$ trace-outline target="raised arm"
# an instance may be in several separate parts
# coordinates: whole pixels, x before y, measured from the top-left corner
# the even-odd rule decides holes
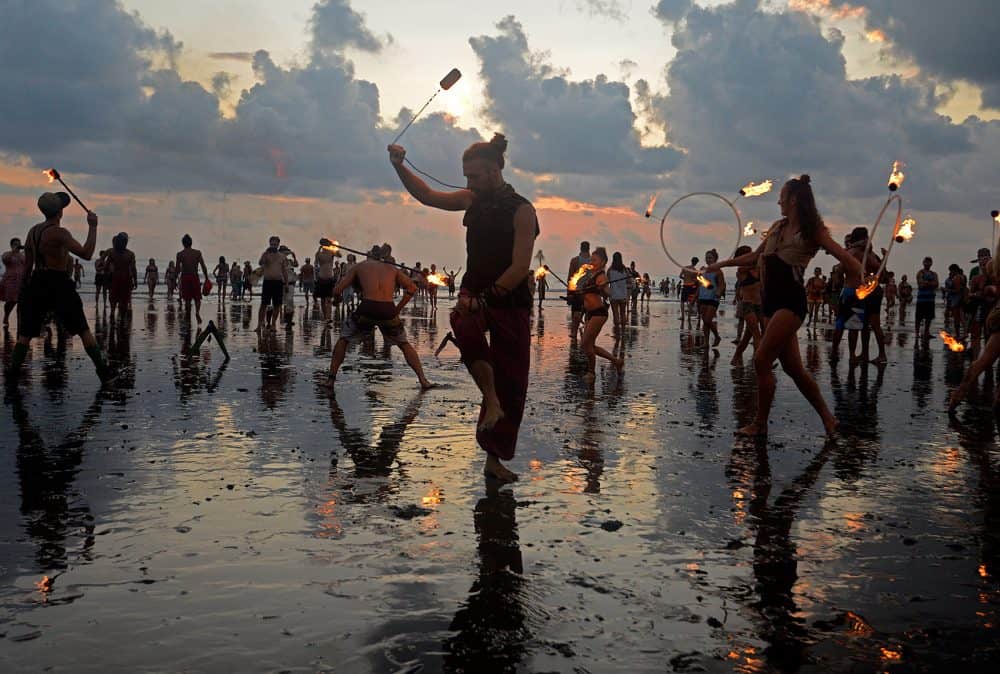
[[[511,264],[501,275],[495,283],[501,293],[509,292],[515,288],[525,279],[529,272],[534,242],[537,232],[537,218],[534,208],[527,203],[518,208],[514,217],[514,244]]]
[[[417,287],[407,274],[404,274],[401,269],[397,269],[396,274],[396,281],[404,291],[402,299],[396,306],[396,314],[397,316],[409,302],[416,292]]]
[[[725,267],[743,267],[756,265],[765,244],[761,243],[757,250],[743,255],[718,262],[716,264],[706,267],[706,271],[712,272],[720,270]]]
[[[406,150],[400,145],[389,145],[388,149],[390,161],[403,185],[412,196],[424,205],[449,211],[463,211],[468,209],[472,204],[474,196],[470,189],[462,189],[452,192],[444,192],[433,190],[404,164]]]
[[[88,212],[87,218],[88,228],[88,237],[83,245],[76,241],[70,232],[64,228],[60,228],[61,242],[69,252],[83,259],[88,260],[92,258],[96,245],[97,236],[98,216],[93,212]]]

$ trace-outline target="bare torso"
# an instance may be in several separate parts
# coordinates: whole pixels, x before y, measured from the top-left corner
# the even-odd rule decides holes
[[[188,248],[179,252],[176,257],[180,273],[197,274],[198,270],[199,264],[203,264],[201,251],[193,248]]]
[[[352,270],[361,285],[365,299],[380,302],[393,302],[397,282],[406,287],[413,284],[409,278],[394,266],[372,260],[367,260],[355,265]]]

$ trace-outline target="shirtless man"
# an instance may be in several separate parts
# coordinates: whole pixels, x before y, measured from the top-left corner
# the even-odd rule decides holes
[[[310,295],[313,295],[315,287],[315,267],[311,264],[311,260],[308,256],[299,271],[301,284],[305,299],[305,307],[307,312],[309,308]],[[315,304],[315,296],[313,300]]]
[[[330,239],[320,238],[319,247],[314,257],[316,266],[316,280],[314,297],[320,299],[324,323],[328,324],[332,323],[332,302],[336,260],[334,254],[324,247],[332,246]]]
[[[807,325],[815,325],[819,317],[820,309],[823,303],[827,282],[826,278],[822,275],[822,268],[816,267],[814,270],[814,276],[809,279],[806,283],[805,288],[807,294],[808,310],[808,316]]]
[[[261,300],[255,332],[260,334],[266,321],[268,329],[273,330],[283,302],[284,294],[284,287],[287,282],[287,267],[285,254],[279,250],[280,246],[280,238],[272,235],[269,239],[269,246],[264,252],[259,260],[259,264],[262,270],[262,279]]]
[[[64,208],[70,203],[70,196],[64,192],[41,194],[37,204],[45,217],[45,221],[32,227],[25,240],[25,284],[22,290],[17,342],[14,347],[7,376],[8,383],[16,380],[29,350],[30,340],[38,336],[50,313],[54,314],[64,330],[71,335],[79,335],[87,353],[93,362],[101,381],[106,383],[115,378],[84,316],[83,306],[72,279],[66,272],[70,253],[84,260],[91,260],[96,245],[98,218],[94,212],[87,213],[88,237],[82,246],[61,223]]]
[[[569,299],[571,310],[571,337],[575,340],[583,317],[583,302],[582,295],[576,294],[571,294]],[[590,244],[587,240],[580,243],[580,252],[570,260],[567,280],[571,279],[577,272],[582,265],[589,264],[591,255],[590,250]]]
[[[78,290],[81,286],[81,280],[84,274],[84,269],[82,265],[79,260],[74,258],[73,263],[73,275],[75,286]]]
[[[412,299],[417,289],[410,277],[398,268],[380,261],[381,249],[375,245],[365,261],[352,266],[334,288],[334,294],[339,296],[356,281],[360,284],[364,297],[357,310],[345,320],[340,337],[335,346],[331,360],[328,386],[332,387],[345,357],[348,346],[359,342],[371,334],[377,326],[388,344],[398,346],[402,351],[407,362],[417,375],[422,389],[428,389],[433,386],[425,377],[419,357],[414,348],[408,343],[405,330],[398,316],[403,307]],[[403,297],[397,305],[392,301],[397,283],[404,289]]]
[[[200,312],[202,294],[202,282],[198,273],[199,265],[204,275],[206,281],[210,277],[201,251],[192,248],[193,242],[190,234],[185,234],[182,238],[183,249],[176,254],[176,266],[180,275],[180,299],[184,302],[185,319],[189,320],[192,300],[195,305],[197,323],[202,323]]]

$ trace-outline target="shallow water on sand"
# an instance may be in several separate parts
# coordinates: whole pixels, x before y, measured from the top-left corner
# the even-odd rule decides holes
[[[161,298],[136,300],[131,332],[109,325],[103,312],[92,324],[125,377],[103,393],[79,343],[35,342],[25,381],[0,410],[0,670],[113,671],[624,671],[933,671],[950,662],[984,670],[998,655],[1000,472],[989,390],[976,395],[950,422],[943,404],[969,361],[932,342],[926,350],[914,343],[909,326],[893,328],[887,369],[830,369],[828,333],[800,331],[803,357],[845,427],[838,444],[823,444],[819,421],[781,373],[770,438],[763,444],[734,439],[732,431],[752,417],[753,368],[729,366],[735,324],[730,311],[722,319],[721,357],[703,351],[690,330],[679,328],[677,303],[658,302],[634,315],[620,342],[628,361],[622,378],[601,364],[593,391],[582,383],[580,357],[569,340],[565,305],[553,302],[533,318],[532,381],[518,453],[511,466],[522,478],[513,488],[488,489],[472,433],[479,396],[451,346],[436,361],[432,353],[447,330],[446,301],[435,315],[419,304],[406,312],[406,326],[437,389],[421,394],[398,350],[383,350],[381,338],[351,353],[332,398],[316,385],[337,335],[299,312],[295,327],[257,342],[248,305],[207,301],[204,313],[223,327],[232,360],[225,364],[214,342],[192,357],[179,355],[190,336],[175,305]]]

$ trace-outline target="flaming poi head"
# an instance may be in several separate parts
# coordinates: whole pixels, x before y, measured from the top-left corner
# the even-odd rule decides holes
[[[325,239],[328,243],[320,246],[322,249],[333,254],[338,254],[340,249],[338,241],[334,240]]]
[[[941,339],[950,350],[957,353],[965,351],[965,345],[945,331],[941,331],[939,335]]]
[[[856,289],[855,294],[859,300],[863,300],[878,288],[878,276],[870,276],[866,281],[862,283],[860,287]]]
[[[911,240],[915,233],[916,220],[912,217],[908,215],[902,222],[896,235],[895,240],[897,243],[901,243]]]
[[[570,278],[567,285],[570,291],[576,291],[578,282],[592,269],[592,266],[588,264],[580,265],[580,268]]]
[[[757,230],[753,221],[748,221],[745,225],[743,231],[743,236],[749,237],[757,234]]]
[[[440,287],[447,287],[447,282],[446,277],[440,273],[432,273],[427,276],[426,279],[429,284]]]
[[[52,183],[61,177],[58,171],[54,168],[50,168],[43,171],[43,172],[48,178],[48,182]]]
[[[51,592],[53,586],[54,580],[45,574],[42,579],[34,584],[37,590],[43,593]]]
[[[773,180],[768,179],[758,184],[752,181],[739,190],[739,194],[744,197],[753,197],[765,194],[771,191],[773,187]]]
[[[903,163],[897,160],[893,162],[892,168],[888,182],[888,189],[894,192],[900,188],[905,180],[905,175],[902,171]]]
[[[535,279],[539,280],[543,278],[547,275],[548,271],[546,267],[542,266],[537,269],[534,275]]]
[[[701,274],[696,275],[696,280],[705,288],[710,288],[714,285],[712,282]]]
[[[1000,210],[992,210],[991,212],[991,216],[996,224],[1000,226]]]
[[[645,211],[645,217],[650,218],[652,214],[656,204],[659,195],[654,194],[651,198]]]

